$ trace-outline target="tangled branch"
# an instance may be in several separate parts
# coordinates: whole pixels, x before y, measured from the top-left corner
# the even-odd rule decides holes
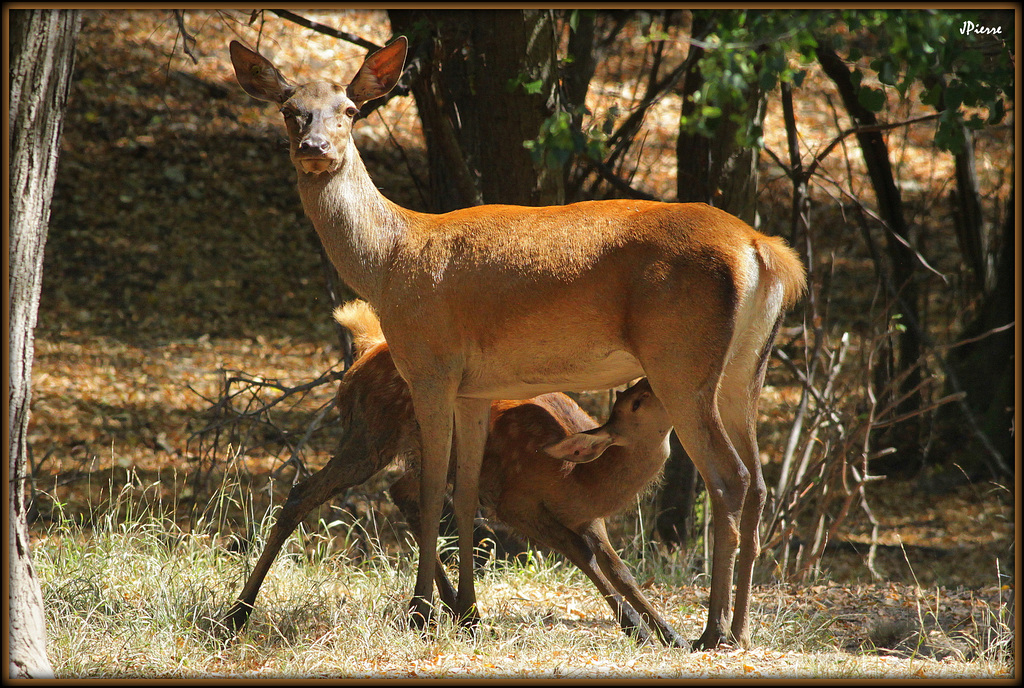
[[[200,415],[203,425],[189,435],[188,445],[196,448],[188,453],[198,465],[194,478],[194,489],[197,494],[224,456],[262,450],[282,460],[273,475],[277,479],[288,466],[295,469],[295,480],[310,475],[304,456],[312,449],[313,440],[332,425],[325,422],[336,403],[334,395],[326,402],[309,403],[314,392],[323,386],[339,380],[343,374],[335,366],[322,373],[315,379],[295,385],[291,385],[242,371],[224,370],[219,395],[212,399],[199,394],[211,405]]]

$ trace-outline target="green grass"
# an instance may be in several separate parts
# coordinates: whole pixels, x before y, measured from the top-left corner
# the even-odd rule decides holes
[[[556,556],[535,557],[524,563],[488,567],[478,574],[478,592],[484,618],[477,637],[468,636],[443,617],[427,638],[407,628],[406,607],[414,579],[415,555],[380,553],[357,563],[334,551],[322,535],[299,530],[278,558],[262,588],[253,615],[238,637],[225,639],[215,620],[229,607],[262,546],[273,516],[263,517],[249,554],[232,553],[211,525],[219,522],[216,507],[205,514],[195,532],[184,532],[169,519],[132,505],[139,493],[125,487],[87,527],[58,517],[32,552],[42,584],[47,616],[48,651],[58,677],[185,678],[220,676],[277,677],[589,677],[715,677],[719,676],[890,677],[1010,676],[1007,648],[1014,640],[1005,616],[988,630],[999,636],[970,661],[937,661],[917,656],[891,657],[840,652],[827,615],[796,610],[780,589],[760,592],[754,606],[754,650],[697,653],[635,644],[620,632],[588,578]],[[680,582],[682,565],[670,563],[660,569],[651,556],[636,566],[639,581],[653,580],[647,592],[685,637],[697,637],[706,612],[691,582]]]

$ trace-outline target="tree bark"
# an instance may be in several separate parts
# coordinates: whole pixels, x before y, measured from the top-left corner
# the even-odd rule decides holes
[[[26,517],[25,484],[33,341],[41,287],[42,263],[62,126],[74,59],[74,50],[80,19],[78,11],[30,10],[10,11],[10,101],[9,118],[11,230],[9,287],[10,291],[9,483],[7,487],[9,508],[9,555],[7,559],[9,590],[9,678],[52,678],[53,670],[45,651],[45,624],[42,595],[31,557]]]
[[[953,219],[959,245],[965,260],[975,278],[976,286],[982,294],[988,295],[995,284],[995,256],[991,248],[993,231],[984,220],[981,201],[981,195],[976,169],[973,132],[964,124],[959,124],[963,143],[961,150],[954,155],[956,187],[952,194]],[[945,93],[948,83],[944,76],[922,79],[927,88],[942,88],[936,109],[939,113],[946,110]]]
[[[724,209],[753,226],[757,224],[756,200],[758,151],[750,147],[741,147],[736,144],[737,124],[730,118],[736,111],[724,107],[714,139],[681,131],[677,140],[677,194],[679,202],[702,202]],[[692,114],[694,104],[690,98],[702,85],[703,79],[697,64],[703,49],[695,45],[689,49],[698,52],[683,82],[683,115]],[[766,104],[766,96],[755,81],[748,85],[749,91],[743,114],[759,123],[763,121]],[[694,36],[702,36],[710,31],[713,18],[704,14],[695,14],[691,31]]]
[[[444,211],[481,203],[544,205],[561,203],[562,194],[561,175],[537,169],[522,142],[537,137],[542,123],[553,112],[557,57],[552,12],[540,10],[436,11],[398,10],[389,12],[394,32],[409,35],[414,59],[420,60],[419,76],[412,85],[429,152],[431,211]],[[509,86],[516,81],[540,81],[538,93],[527,93],[522,86]]]
[[[981,202],[981,195],[976,171],[973,134],[966,126],[962,126],[964,143],[961,151],[955,155],[955,167],[956,189],[953,195],[953,217],[959,245],[966,261],[975,277],[979,290],[984,294],[989,295],[993,288],[996,280],[994,255],[991,249],[991,232],[984,220]]]
[[[1006,216],[1002,230],[1002,245],[996,265],[995,285],[982,302],[975,320],[965,328],[960,337],[961,344],[948,352],[947,361],[955,372],[961,388],[966,394],[966,405],[976,417],[981,429],[1004,459],[1004,466],[1012,467],[1014,452],[1014,414],[1015,352],[1020,351],[1015,342],[1014,312],[1015,304],[1015,257],[1019,249],[1015,244],[1015,219],[1011,192]],[[968,450],[957,454],[957,464],[971,479],[983,479],[991,476],[1009,477],[987,457],[987,453],[968,438]],[[950,404],[941,409],[940,416],[948,441],[954,446],[965,444],[963,411],[956,405]]]

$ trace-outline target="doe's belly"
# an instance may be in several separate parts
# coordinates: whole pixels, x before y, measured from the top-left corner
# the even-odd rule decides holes
[[[628,382],[644,375],[644,371],[635,357],[627,351],[617,349],[600,353],[575,351],[553,356],[549,353],[543,356],[531,355],[500,357],[470,357],[458,393],[462,397],[493,399],[526,399],[543,393],[608,389]]]

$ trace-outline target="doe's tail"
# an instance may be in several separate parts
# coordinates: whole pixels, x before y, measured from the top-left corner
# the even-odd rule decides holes
[[[793,249],[780,238],[773,236],[767,236],[759,239],[756,244],[757,254],[767,272],[781,287],[781,306],[783,310],[788,310],[804,295],[807,285],[805,268],[797,252]]]

